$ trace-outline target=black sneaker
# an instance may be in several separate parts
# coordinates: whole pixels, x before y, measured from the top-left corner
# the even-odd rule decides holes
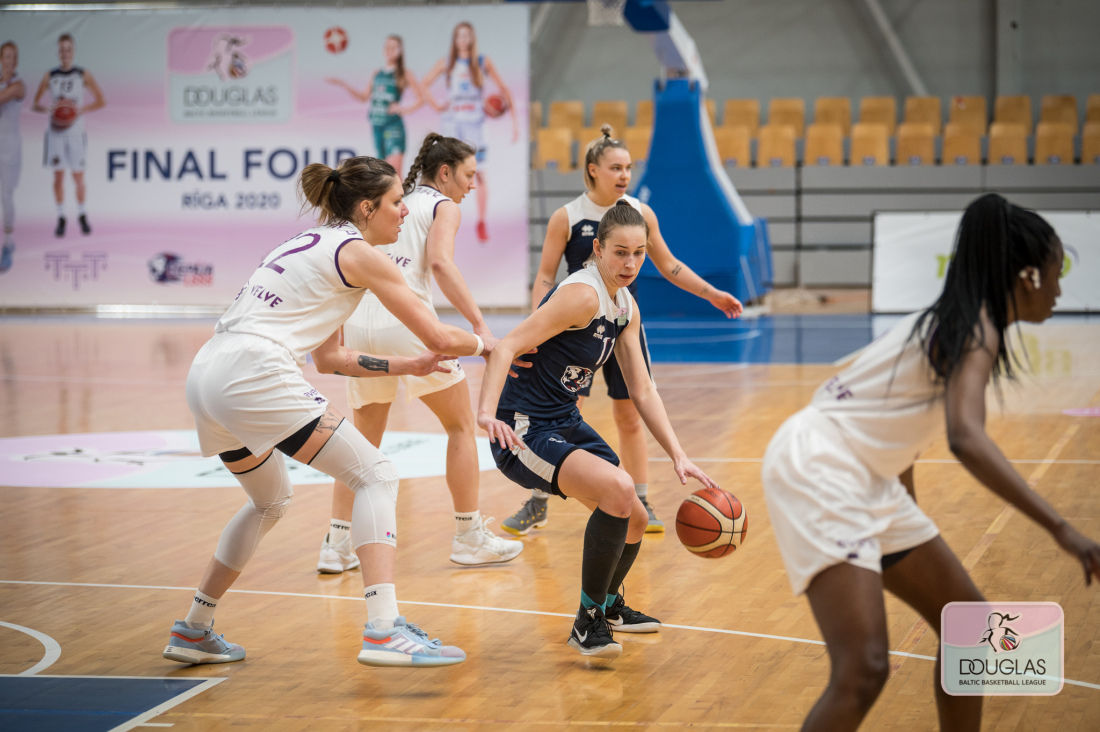
[[[622,646],[613,640],[612,632],[600,607],[594,606],[587,608],[581,607],[578,613],[567,644],[586,656],[595,656],[605,658],[616,658],[622,653]]]
[[[83,234],[87,235],[91,233],[91,228],[88,222],[85,214],[81,214],[78,220]]]
[[[66,227],[66,221],[65,217],[59,217],[57,223],[55,230],[55,237],[59,238],[64,236]]]
[[[626,605],[623,594],[617,594],[613,602],[607,609],[607,622],[615,631],[633,633],[647,633],[659,631],[662,623],[657,619],[635,610]]]

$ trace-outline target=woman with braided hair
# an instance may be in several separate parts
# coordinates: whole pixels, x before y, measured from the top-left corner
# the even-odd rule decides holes
[[[476,163],[474,148],[459,140],[428,133],[404,183],[409,213],[395,243],[377,247],[397,265],[409,286],[433,315],[431,279],[433,275],[444,295],[468,321],[490,350],[496,342],[454,261],[455,238],[462,217],[458,205],[473,188]],[[354,411],[355,425],[375,447],[380,444],[399,383],[404,383],[407,401],[418,398],[438,417],[448,436],[446,475],[455,510],[456,532],[452,542],[451,561],[468,566],[510,561],[522,551],[522,543],[501,539],[486,528],[492,518],[482,519],[478,511],[479,471],[474,421],[465,374],[457,360],[444,362],[450,372],[416,376],[392,376],[368,380],[347,380],[347,399]],[[426,349],[420,339],[369,292],[343,327],[346,346],[385,355],[412,356]],[[321,548],[318,570],[324,573],[339,573],[359,566],[349,538],[354,495],[338,480],[334,486],[331,524]]]

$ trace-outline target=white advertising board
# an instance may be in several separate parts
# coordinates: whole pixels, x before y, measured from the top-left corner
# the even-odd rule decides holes
[[[940,294],[953,249],[956,232],[962,216],[961,212],[877,213],[874,220],[872,296],[872,311],[878,313],[897,313],[910,312],[930,306]],[[1039,212],[1054,228],[1063,242],[1065,258],[1061,283],[1062,294],[1055,309],[1059,312],[1080,312],[1100,310],[1100,212]]]

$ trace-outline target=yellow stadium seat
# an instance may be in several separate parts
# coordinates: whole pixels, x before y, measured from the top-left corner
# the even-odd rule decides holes
[[[988,121],[986,100],[984,96],[953,96],[950,101],[948,119],[952,122],[971,126],[978,131],[981,136],[986,136]]]
[[[946,166],[951,165],[980,165],[982,161],[981,150],[981,136],[972,127],[955,123],[948,123],[945,127],[943,139],[942,164]]]
[[[942,112],[941,101],[938,97],[928,96],[921,97],[915,96],[906,97],[904,116],[904,122],[928,123],[933,125],[935,135],[940,135],[942,130]]]
[[[804,133],[805,125],[805,104],[802,98],[775,98],[769,101],[768,126],[781,125],[788,125],[794,129],[796,139],[801,139]]]
[[[531,101],[529,110],[530,128],[529,136],[533,141],[537,136],[537,130],[542,127],[542,106],[540,102],[536,101]]]
[[[897,124],[897,103],[893,97],[865,97],[860,100],[859,111],[859,121],[863,123],[881,124],[887,126],[888,136],[894,136]]]
[[[722,121],[722,127],[744,127],[748,129],[750,138],[755,139],[760,125],[760,102],[755,99],[728,99],[724,102]]]
[[[841,124],[831,123],[815,122],[807,127],[803,162],[804,166],[844,166],[843,142],[845,135]]]
[[[715,140],[719,155],[724,165],[730,165],[741,168],[751,167],[751,142],[749,128],[744,126],[731,127],[727,126],[714,127]]]
[[[845,138],[849,135],[851,126],[851,101],[846,97],[820,97],[815,100],[814,109],[814,123],[821,124],[832,124],[839,125]]]
[[[1030,97],[1026,95],[1015,95],[1011,96],[997,96],[994,113],[994,122],[1018,124],[1024,125],[1027,135],[1032,134],[1033,127],[1032,106]]]
[[[634,126],[627,129],[622,139],[625,143],[633,161],[645,161],[648,156],[652,133],[652,127],[642,127]]]
[[[758,149],[756,165],[758,168],[771,167],[795,167],[795,129],[790,124],[777,125],[767,124],[758,129]]]
[[[1028,164],[1027,153],[1027,138],[1026,129],[1022,124],[998,123],[991,125],[989,137],[989,165],[1024,165]]]
[[[599,130],[602,124],[606,123],[611,125],[613,129],[613,136],[623,135],[628,125],[628,106],[626,101],[606,101],[596,101],[593,106],[593,110],[591,126]]]
[[[1040,122],[1036,127],[1035,165],[1074,165],[1074,140],[1075,128],[1068,124],[1052,122]]]
[[[1040,122],[1051,122],[1069,124],[1076,130],[1078,126],[1078,113],[1076,96],[1070,95],[1044,95],[1041,102]]]
[[[853,126],[851,138],[850,166],[882,166],[889,165],[889,140],[886,125],[860,122]]]
[[[574,100],[551,102],[549,110],[549,118],[547,122],[547,127],[554,128],[564,128],[570,130],[574,137],[579,139],[585,126],[585,111],[583,102]]]
[[[935,165],[935,134],[931,124],[905,122],[898,127],[897,134],[897,148],[896,157],[898,165]],[[967,124],[967,128],[974,129],[971,125]]]
[[[1085,123],[1100,122],[1100,94],[1090,94],[1087,99],[1086,110],[1086,116]]]
[[[572,150],[574,137],[572,131],[566,128],[555,127],[539,128],[537,135],[537,150],[535,158],[536,162],[535,167],[539,169],[554,168],[563,171],[573,170],[573,159]]]
[[[1089,121],[1084,125],[1082,136],[1082,151],[1081,164],[1089,164],[1100,165],[1100,121]]]
[[[653,127],[653,102],[650,100],[641,100],[636,103],[634,127]]]

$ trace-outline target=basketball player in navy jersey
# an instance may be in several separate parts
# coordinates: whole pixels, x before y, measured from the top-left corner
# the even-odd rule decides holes
[[[21,169],[21,138],[19,126],[19,117],[25,92],[25,84],[17,72],[18,58],[18,49],[15,43],[9,41],[0,46],[0,205],[3,209],[3,247],[0,253],[0,273],[7,272],[11,267],[15,247],[14,236],[14,190],[19,180]]]
[[[612,137],[611,125],[603,125],[601,136],[589,143],[585,155],[584,178],[587,191],[555,212],[549,221],[538,272],[532,290],[532,310],[536,308],[553,286],[560,261],[564,257],[570,274],[581,269],[591,253],[593,239],[602,216],[619,201],[625,201],[642,213],[650,231],[647,254],[664,277],[677,286],[708,301],[731,318],[739,317],[743,305],[730,293],[714,288],[673,255],[661,235],[656,216],[650,207],[626,193],[631,180],[631,159],[624,143]],[[603,375],[612,401],[623,466],[633,479],[636,492],[648,512],[647,532],[664,532],[664,525],[656,516],[648,502],[648,460],[645,430],[639,413],[629,396],[617,359],[614,353],[603,367]],[[532,527],[541,528],[547,524],[547,494],[536,490],[520,510],[502,523],[502,528],[514,534],[525,535]],[[647,369],[650,363],[643,327],[639,335]],[[590,394],[590,385],[578,392],[582,400]],[[629,286],[630,294],[637,298],[636,282]]]
[[[616,353],[627,389],[647,427],[669,455],[682,485],[691,476],[710,488],[717,485],[688,459],[678,443],[648,370],[641,340],[641,320],[629,289],[644,262],[650,230],[641,212],[622,200],[601,217],[589,262],[550,291],[536,310],[495,346],[484,373],[477,423],[488,432],[498,467],[507,477],[524,487],[578,500],[593,511],[585,532],[581,576],[581,603],[567,644],[586,656],[617,657],[623,649],[613,640],[612,629],[624,632],[653,632],[660,628],[660,621],[626,606],[621,587],[639,551],[648,515],[617,455],[582,418],[578,408],[578,393],[591,382],[592,374]],[[511,360],[537,346],[538,351],[523,358],[533,365],[507,379]]]
[[[78,219],[83,235],[91,233],[84,206],[85,198],[84,173],[87,143],[83,115],[104,107],[106,103],[102,93],[91,72],[74,65],[74,42],[71,34],[63,33],[58,40],[60,66],[45,74],[36,93],[32,107],[33,111],[51,114],[51,123],[46,133],[45,150],[45,164],[54,171],[53,189],[58,211],[58,219],[54,236],[61,237],[65,235],[66,221],[64,207],[64,171],[69,168],[73,178],[78,209]],[[76,115],[69,125],[62,127],[53,120],[58,105],[73,105]],[[48,90],[52,100],[48,107],[42,104],[42,99]],[[84,105],[85,91],[90,92],[94,100]]]

